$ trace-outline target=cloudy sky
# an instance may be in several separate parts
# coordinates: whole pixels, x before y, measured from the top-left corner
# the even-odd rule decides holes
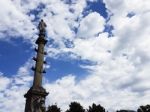
[[[47,72],[44,76],[43,81],[43,85],[50,93],[47,98],[46,105],[58,103],[57,104],[64,110],[68,108],[68,104],[72,101],[79,101],[85,108],[93,103],[100,104],[108,110],[112,111],[118,109],[132,109],[136,110],[138,106],[150,103],[150,68],[150,7],[150,0],[0,0],[0,81],[0,112],[24,112],[25,100],[23,96],[32,84],[33,74],[30,68],[35,64],[31,59],[35,54],[33,49],[36,47],[35,42],[38,36],[37,25],[42,17],[47,24],[47,40],[49,40],[46,47],[48,54],[46,57],[48,63],[45,67]]]

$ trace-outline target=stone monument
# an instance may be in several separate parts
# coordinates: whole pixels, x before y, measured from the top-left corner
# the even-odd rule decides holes
[[[43,64],[47,63],[44,60],[44,55],[47,53],[44,51],[44,47],[47,42],[46,38],[45,40],[46,30],[46,23],[42,20],[41,20],[38,26],[39,34],[39,36],[37,40],[36,41],[37,46],[38,44],[38,48],[34,50],[38,53],[37,54],[36,57],[33,57],[33,60],[36,62],[35,67],[32,68],[32,69],[34,72],[34,78],[32,87],[30,88],[24,96],[26,98],[25,111],[23,112],[44,112],[46,111],[45,102],[46,96],[48,95],[48,91],[47,93],[46,91],[42,86],[42,81],[43,73],[45,73],[44,69],[43,68]]]

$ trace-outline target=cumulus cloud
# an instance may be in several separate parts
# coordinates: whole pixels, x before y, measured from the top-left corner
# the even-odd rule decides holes
[[[7,19],[0,19],[0,35],[6,36],[5,31],[7,31],[9,35],[23,35],[26,40],[30,38],[24,35],[30,35],[37,33],[31,29],[35,28],[36,22],[34,22],[36,18],[44,18],[48,26],[47,30],[48,34],[47,40],[53,38],[54,42],[50,45],[46,46],[50,57],[59,58],[59,55],[66,53],[69,58],[84,60],[88,60],[97,64],[89,66],[85,66],[81,65],[81,67],[88,70],[89,72],[86,77],[79,80],[77,80],[74,74],[67,75],[53,82],[46,81],[44,85],[50,93],[47,99],[48,104],[58,103],[59,106],[65,110],[70,102],[76,100],[86,107],[94,102],[101,104],[110,110],[124,108],[135,109],[140,105],[149,103],[150,93],[149,70],[150,49],[149,45],[150,41],[149,37],[150,31],[149,0],[116,0],[115,2],[112,0],[104,0],[106,7],[111,15],[108,23],[112,25],[114,28],[112,32],[114,36],[110,38],[108,38],[109,33],[103,32],[106,24],[106,19],[96,12],[90,12],[84,18],[83,14],[84,10],[87,6],[86,1],[82,0],[72,1],[72,4],[68,4],[66,0],[51,0],[27,1],[29,0],[23,1],[14,0],[14,1],[7,0],[5,1],[0,1],[5,10],[0,10],[0,15]],[[25,100],[23,99],[23,95],[29,88],[32,78],[28,73],[30,64],[27,64],[18,70],[18,74],[11,78],[9,78],[3,75],[0,75],[0,83],[3,82],[0,86],[0,98],[0,107],[5,112],[9,110],[11,111],[14,106],[13,100],[17,101],[15,105],[20,105],[13,111],[17,112],[23,111]],[[38,8],[41,10],[37,15],[30,13]],[[72,45],[68,48],[64,40],[68,40]],[[127,15],[133,11],[134,15],[130,17]],[[45,6],[41,9],[40,7],[41,2]],[[7,9],[3,6],[8,6],[11,7]],[[96,0],[90,0],[94,2]]]
[[[110,110],[110,111],[118,109],[134,109],[138,108],[139,105],[141,105],[149,103],[148,99],[149,97],[149,84],[148,80],[145,79],[149,79],[148,73],[147,69],[142,70],[138,72],[136,68],[130,62],[130,61],[123,57],[118,57],[117,60],[109,60],[109,62],[105,62],[104,64],[91,67],[88,69],[91,69],[91,73],[84,79],[77,81],[74,76],[70,75],[62,78],[51,84],[47,83],[45,86],[51,93],[48,97],[50,104],[52,104],[55,102],[61,107],[62,107],[64,111],[67,107],[67,103],[68,104],[72,101],[76,101],[81,102],[81,103],[84,107],[88,107],[93,102],[98,103],[96,104],[101,104],[106,107],[106,109]],[[58,93],[63,93],[61,94],[56,94]]]
[[[83,19],[82,20],[80,23],[79,29],[77,30],[79,30],[77,36],[82,38],[86,38],[93,37],[97,35],[103,31],[104,30],[105,20],[102,16],[99,15],[101,14],[94,12],[92,13],[91,13]]]
[[[6,1],[0,1],[0,6],[1,8],[0,15],[2,18],[0,21],[0,36],[1,34],[0,38],[2,38],[4,40],[8,40],[13,37],[14,38],[18,36],[21,36],[26,38],[26,39],[30,38],[28,36],[30,35],[32,37],[34,33],[33,32],[32,30],[35,28],[33,24],[31,22],[28,16],[23,13],[22,10],[18,10],[18,9],[14,4],[13,2],[9,0],[4,0]]]
[[[87,16],[81,20],[78,33],[79,37],[85,37],[83,38],[74,40],[74,47],[70,49],[61,49],[59,53],[56,49],[57,54],[67,52],[72,52],[77,55],[81,59],[87,59],[91,61],[97,62],[97,65],[93,66],[81,66],[88,69],[91,71],[87,77],[76,84],[76,80],[72,81],[74,85],[72,91],[66,90],[71,93],[68,94],[69,102],[73,99],[82,102],[82,104],[86,106],[91,101],[103,104],[106,107],[111,110],[112,108],[115,109],[125,108],[136,109],[140,105],[149,103],[147,99],[149,98],[149,90],[150,84],[147,79],[150,79],[148,67],[149,67],[149,49],[150,49],[148,45],[149,41],[149,20],[148,22],[149,16],[149,8],[147,4],[150,4],[148,0],[144,1],[139,0],[139,3],[137,7],[133,7],[133,4],[137,4],[138,0],[132,1],[122,1],[118,0],[115,2],[108,0],[104,0],[106,6],[110,14],[112,14],[108,23],[114,26],[114,30],[113,31],[114,37],[108,38],[108,34],[106,33],[99,34],[98,36],[93,34],[103,30],[97,29],[92,29],[96,32],[93,33],[91,29],[86,22],[91,19],[90,16]],[[132,12],[136,13],[132,17],[128,17],[128,14]],[[63,87],[64,86],[55,82],[55,86]],[[64,104],[60,102],[60,106]],[[85,84],[83,87],[81,83]],[[53,99],[52,96],[49,98]],[[101,28],[103,28],[104,23]],[[94,92],[92,95],[92,90]],[[73,89],[78,88],[79,89]],[[80,93],[77,92],[80,91]]]
[[[31,66],[30,62],[27,62],[25,65],[19,68],[17,75],[14,76],[10,78],[11,77],[6,77],[5,74],[1,75],[0,78],[0,84],[1,82],[0,89],[0,111],[5,112],[9,111],[16,112],[24,111],[25,100],[23,96],[24,96],[24,95],[27,91],[28,90],[30,85],[31,85],[31,80],[32,82],[33,78],[30,74],[29,71],[30,66]]]
[[[0,83],[1,87],[0,85],[0,91],[5,90],[7,88],[11,81],[9,78],[5,77],[4,77],[2,73],[0,73]]]

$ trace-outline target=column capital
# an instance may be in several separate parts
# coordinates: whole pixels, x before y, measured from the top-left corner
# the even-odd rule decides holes
[[[47,42],[47,41],[44,37],[40,37],[36,40],[36,44],[40,44],[40,43],[45,45]]]

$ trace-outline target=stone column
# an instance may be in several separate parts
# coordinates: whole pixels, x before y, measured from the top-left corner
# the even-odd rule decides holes
[[[42,82],[43,70],[44,56],[44,54],[45,50],[44,52],[44,47],[47,41],[46,39],[45,41],[45,38],[41,36],[37,39],[36,43],[38,46],[36,60],[35,70],[34,75],[33,87],[41,87],[42,86]]]
[[[32,59],[36,61],[35,68],[32,68],[32,69],[34,72],[34,78],[33,85],[27,92],[24,96],[26,98],[25,111],[26,112],[45,112],[46,108],[45,107],[45,101],[47,94],[48,96],[48,92],[46,92],[46,91],[42,86],[43,69],[44,59],[44,53],[45,55],[44,47],[47,42],[47,40],[45,38],[45,31],[46,31],[45,29],[46,25],[42,19],[41,22],[39,24],[39,36],[36,42],[37,46],[38,44],[38,49],[36,49],[37,55]]]

